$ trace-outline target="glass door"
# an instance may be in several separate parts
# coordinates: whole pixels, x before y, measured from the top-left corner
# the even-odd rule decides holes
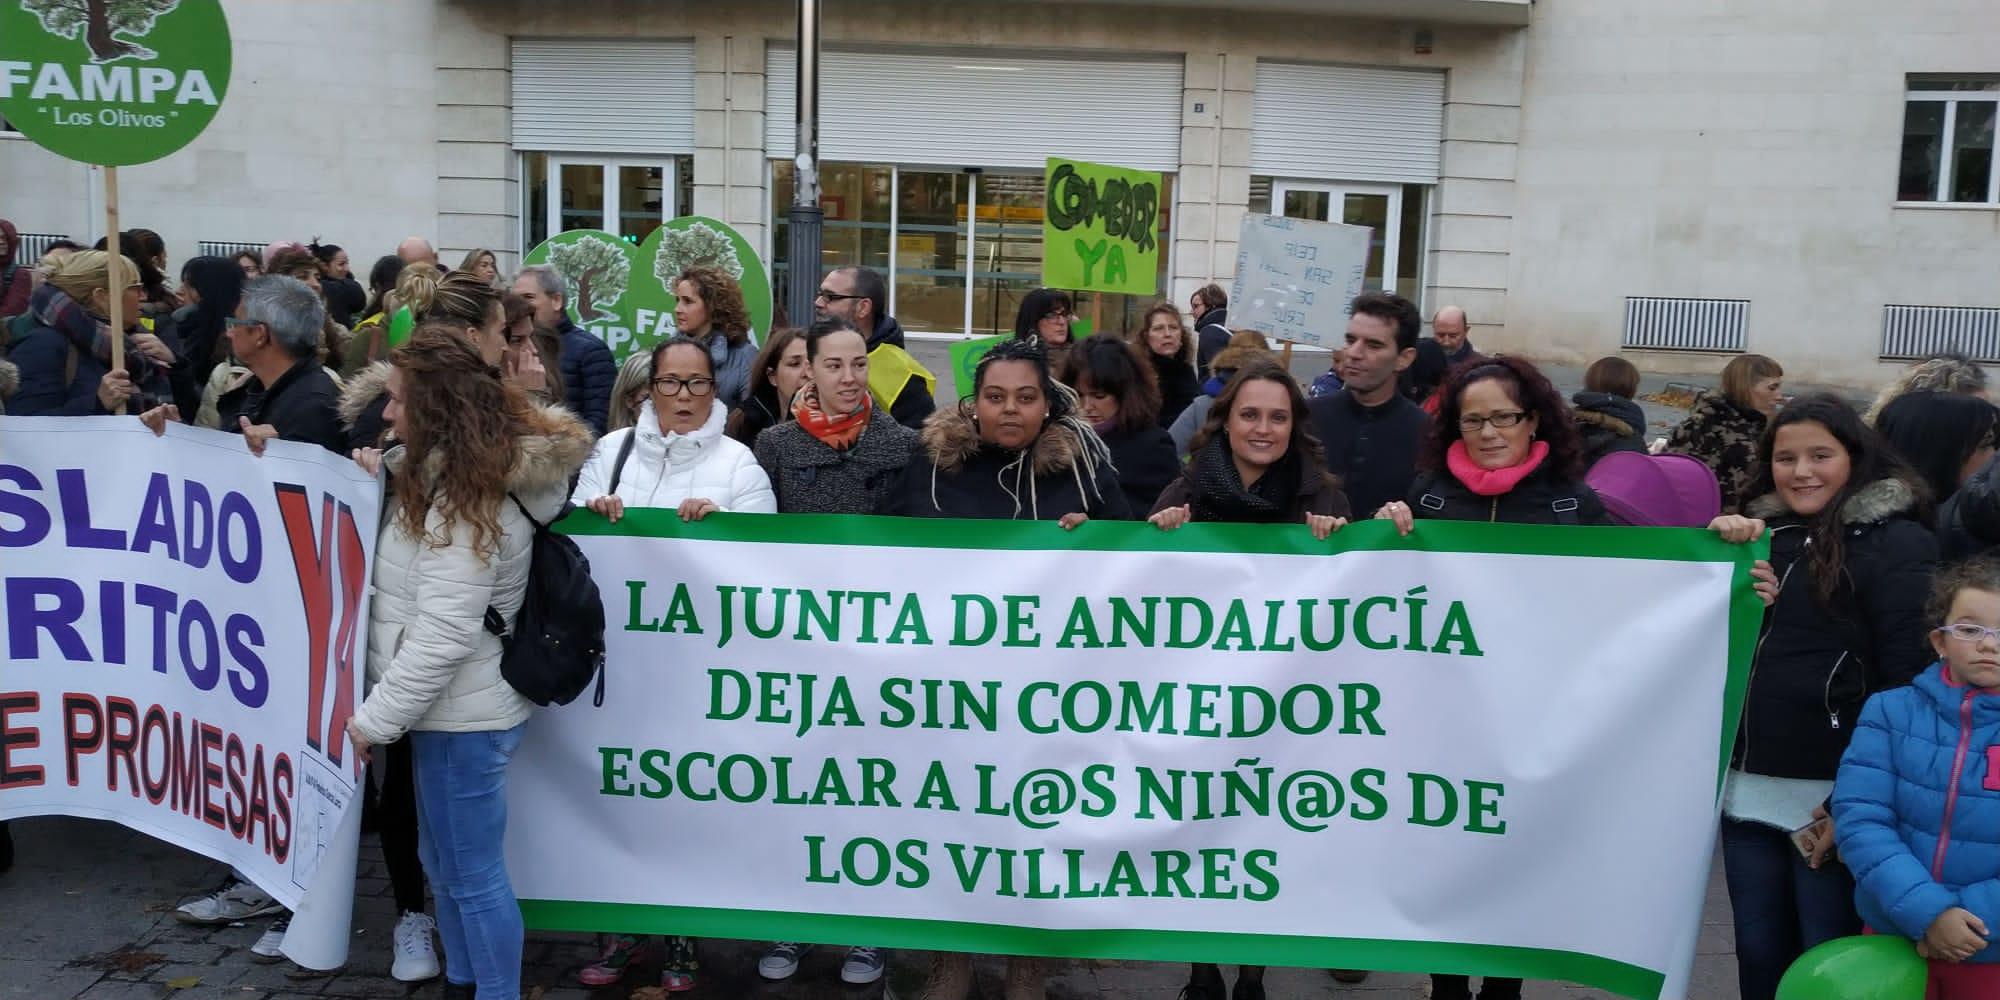
[[[976,175],[958,171],[937,171],[903,168],[896,172],[896,214],[893,270],[895,315],[906,330],[966,330],[969,309],[967,231],[975,195]]]
[[[1286,217],[1334,222],[1368,227],[1372,230],[1364,285],[1371,290],[1398,289],[1399,239],[1402,229],[1403,192],[1401,186],[1275,180],[1272,189],[1272,203],[1278,214]]]
[[[576,229],[599,229],[620,235],[629,242],[639,243],[676,214],[677,172],[674,160],[627,160],[530,152],[523,154],[523,176],[528,190],[526,247],[533,248],[553,234]]]

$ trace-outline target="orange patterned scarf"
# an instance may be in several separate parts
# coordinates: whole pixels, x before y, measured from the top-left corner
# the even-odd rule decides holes
[[[864,396],[863,404],[855,411],[846,415],[829,416],[822,410],[816,385],[809,382],[799,394],[792,407],[793,415],[801,427],[814,437],[836,451],[844,451],[855,445],[872,415],[872,400]]]

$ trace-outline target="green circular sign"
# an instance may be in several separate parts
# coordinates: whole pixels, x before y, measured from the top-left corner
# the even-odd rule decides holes
[[[620,362],[632,354],[648,352],[676,332],[673,316],[675,298],[668,283],[688,265],[716,266],[738,282],[744,297],[753,340],[761,343],[769,332],[774,310],[767,271],[757,253],[737,230],[715,219],[697,216],[672,219],[638,244],[602,230],[573,230],[560,233],[529,251],[522,260],[525,265],[550,265],[565,279],[570,316],[578,324],[605,342]]]
[[[7,0],[0,4],[0,115],[34,142],[65,158],[106,166],[130,165],[159,159],[186,146],[211,123],[225,95],[231,72],[231,50],[227,22],[219,0]]]

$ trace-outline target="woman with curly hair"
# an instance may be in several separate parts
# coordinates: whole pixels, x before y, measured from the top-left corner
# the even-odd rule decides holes
[[[348,723],[348,736],[364,760],[373,748],[409,736],[414,767],[420,855],[433,889],[450,991],[518,997],[524,930],[502,851],[506,817],[505,772],[532,706],[500,674],[503,640],[484,626],[490,610],[510,623],[524,601],[535,525],[555,518],[567,496],[568,482],[592,449],[590,430],[560,407],[535,406],[521,389],[498,377],[490,360],[459,330],[434,323],[421,326],[391,357],[386,418],[400,445],[385,455],[371,449],[356,450],[354,458],[370,471],[391,470],[377,546],[369,638],[370,693]]]
[[[675,296],[674,321],[678,333],[696,341],[709,351],[717,383],[716,399],[733,411],[746,400],[757,345],[749,337],[750,324],[740,285],[726,273],[714,267],[696,266],[684,269],[671,285]]]

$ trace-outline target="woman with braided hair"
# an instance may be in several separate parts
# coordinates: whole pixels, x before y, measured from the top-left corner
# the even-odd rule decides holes
[[[926,421],[911,460],[898,482],[886,492],[881,513],[900,516],[1056,520],[1069,529],[1091,518],[1130,519],[1133,515],[1106,447],[1082,414],[1075,391],[1055,380],[1042,346],[1035,340],[1001,341],[981,360],[975,372],[975,397],[954,408],[939,410]]]

